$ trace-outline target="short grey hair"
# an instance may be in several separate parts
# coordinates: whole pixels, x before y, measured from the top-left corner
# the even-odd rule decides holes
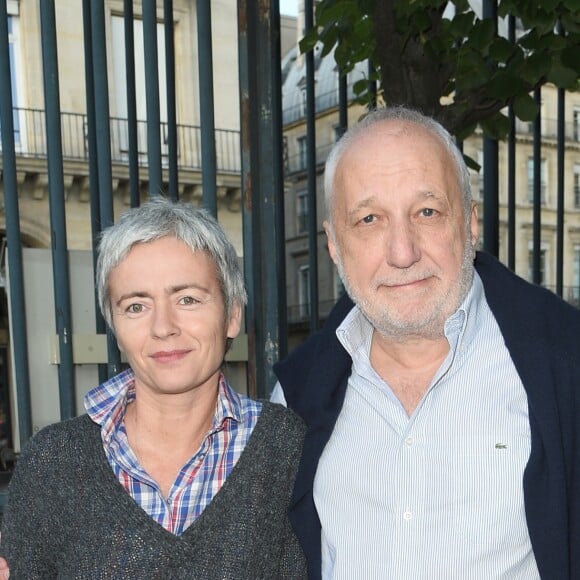
[[[343,156],[353,142],[369,128],[379,123],[387,121],[399,121],[409,124],[413,124],[425,129],[440,141],[446,149],[454,165],[463,199],[465,218],[469,219],[471,209],[472,197],[469,170],[453,136],[436,120],[413,109],[403,106],[394,106],[392,107],[381,107],[373,110],[364,116],[358,123],[354,125],[335,143],[326,160],[324,181],[325,205],[328,220],[332,228],[332,201],[335,176],[338,165]]]
[[[159,196],[122,214],[118,222],[103,231],[100,240],[96,271],[96,281],[99,305],[105,320],[113,331],[112,310],[110,301],[109,278],[112,270],[119,265],[135,245],[154,241],[169,236],[185,243],[193,252],[204,251],[215,265],[225,307],[226,321],[230,318],[234,305],[245,306],[247,299],[243,278],[235,249],[218,223],[206,210],[181,202],[173,202]]]

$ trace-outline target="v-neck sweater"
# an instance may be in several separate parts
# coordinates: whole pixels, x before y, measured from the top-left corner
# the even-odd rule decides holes
[[[9,500],[2,528],[2,551],[11,566],[11,578],[182,578],[206,580],[221,579],[251,580],[283,578],[306,578],[304,557],[288,521],[287,510],[303,443],[304,429],[302,421],[291,411],[264,401],[262,413],[240,458],[217,495],[196,521],[180,536],[173,535],[155,522],[133,500],[114,476],[105,456],[98,426],[85,415],[46,427],[30,440],[22,454],[9,486]]]

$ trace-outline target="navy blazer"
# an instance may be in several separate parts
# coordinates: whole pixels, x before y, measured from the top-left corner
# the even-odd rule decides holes
[[[580,311],[547,290],[524,281],[488,254],[477,252],[475,266],[483,282],[486,298],[499,326],[517,371],[527,392],[531,433],[531,454],[523,476],[525,509],[530,538],[541,577],[548,580],[580,579],[580,403],[577,399],[580,393]],[[354,305],[345,295],[335,306],[322,329],[314,334],[274,367],[283,389],[287,404],[305,420],[308,429],[290,508],[290,518],[306,554],[310,580],[321,578],[321,527],[313,498],[313,482],[319,458],[330,437],[343,403],[352,361],[336,337],[335,331]]]

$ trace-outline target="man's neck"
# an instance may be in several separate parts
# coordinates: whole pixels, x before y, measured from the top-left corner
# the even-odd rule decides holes
[[[449,344],[444,335],[434,340],[416,337],[401,341],[396,341],[386,338],[375,332],[371,344],[370,361],[373,368],[389,386],[400,401],[408,415],[412,414],[426,393],[433,378],[447,355],[449,351]]]

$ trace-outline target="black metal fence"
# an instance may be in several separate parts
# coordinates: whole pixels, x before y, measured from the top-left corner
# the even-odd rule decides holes
[[[284,168],[288,172],[305,171],[308,194],[308,210],[305,228],[310,246],[310,272],[317,272],[316,242],[321,228],[316,213],[316,176],[332,143],[316,144],[315,117],[323,109],[336,107],[340,130],[345,130],[349,90],[338,78],[336,89],[316,96],[313,54],[306,55],[306,96],[299,108],[282,111],[279,3],[237,0],[240,132],[220,130],[214,127],[210,0],[196,2],[199,50],[199,68],[201,126],[180,125],[174,119],[175,83],[170,73],[167,80],[168,123],[160,122],[156,40],[156,2],[151,0],[142,1],[147,89],[147,121],[137,121],[134,106],[135,78],[127,78],[128,119],[112,118],[109,112],[104,9],[104,0],[82,0],[88,113],[77,114],[60,111],[54,0],[42,0],[41,9],[45,110],[13,108],[8,50],[7,0],[0,0],[0,116],[6,237],[10,249],[21,246],[17,156],[46,157],[48,163],[55,301],[56,333],[59,338],[59,384],[62,419],[74,415],[74,378],[71,340],[70,295],[62,178],[64,159],[85,159],[89,168],[93,238],[113,220],[111,174],[111,164],[127,164],[132,181],[140,164],[148,167],[150,196],[162,190],[161,167],[170,173],[169,195],[177,197],[176,183],[181,169],[200,169],[203,181],[203,204],[216,214],[216,176],[219,171],[239,174],[242,191],[244,258],[249,300],[246,316],[248,340],[248,380],[250,393],[266,397],[273,384],[272,363],[287,352],[288,322],[303,321],[315,329],[332,304],[318,301],[317,275],[311,275],[309,308],[288,311],[286,301],[284,213]],[[508,141],[508,162],[513,163],[516,132],[529,134],[535,143],[534,158],[539,168],[541,138],[553,139],[559,151],[558,174],[557,273],[555,291],[578,301],[576,290],[564,288],[562,280],[563,256],[563,153],[566,140],[578,141],[578,128],[564,122],[563,94],[556,119],[540,119],[532,125],[513,121],[513,130]],[[15,354],[14,379],[17,383],[20,439],[24,442],[31,434],[30,399],[21,254],[17,250],[9,253],[12,320],[12,347]],[[498,255],[499,235],[497,158],[491,143],[484,148],[485,190],[485,248]],[[284,158],[283,123],[303,119],[307,137],[302,153]],[[164,0],[167,71],[174,72],[174,52],[172,44],[172,1]],[[513,266],[512,241],[516,188],[509,177],[508,201],[508,265]],[[109,362],[103,376],[117,372],[120,358],[113,337],[108,337]],[[533,224],[533,256],[540,256],[541,214],[537,212]],[[534,208],[541,208],[541,174],[535,172],[532,189]],[[133,24],[132,1],[124,2],[125,29],[129,32]],[[307,27],[312,24],[313,1],[305,1]],[[97,333],[105,333],[104,321],[97,315]],[[540,261],[534,257],[534,278],[539,277]],[[128,72],[133,46],[127,43]]]

